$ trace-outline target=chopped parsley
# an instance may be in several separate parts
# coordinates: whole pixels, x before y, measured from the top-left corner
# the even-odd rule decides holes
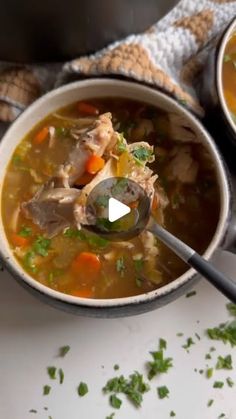
[[[44,257],[47,256],[48,256],[48,251],[50,247],[51,243],[51,240],[46,238],[42,236],[38,236],[34,243],[33,244],[33,250],[35,253],[40,255]]]
[[[94,234],[85,233],[84,231],[71,228],[67,228],[64,232],[63,234],[65,237],[72,238],[76,238],[82,241],[86,242],[92,247],[99,248],[103,248],[107,246],[109,242],[109,241],[105,239]]]
[[[52,366],[48,367],[47,370],[48,374],[51,379],[56,379],[56,367]]]
[[[173,411],[170,412],[170,417],[175,417],[176,415],[177,414]]]
[[[208,353],[205,355],[205,359],[208,360],[212,359],[211,355]]]
[[[206,376],[209,380],[213,375],[213,368],[208,368],[206,371]]]
[[[28,251],[25,255],[23,259],[23,264],[26,270],[30,270],[31,272],[36,273],[37,271],[37,269],[34,261],[35,257],[36,256],[34,251]]]
[[[209,351],[212,352],[213,352],[217,349],[215,347],[211,347]]]
[[[224,382],[220,381],[215,381],[213,385],[213,388],[219,388],[219,389],[223,388],[224,384]]]
[[[211,328],[207,329],[207,333],[209,338],[213,340],[220,340],[225,343],[229,342],[232,346],[236,346],[236,320],[233,321],[227,324],[221,325],[218,327]]]
[[[43,395],[49,395],[49,394],[51,390],[51,386],[47,385],[46,384],[43,388]]]
[[[121,401],[115,394],[112,394],[110,397],[110,403],[112,407],[116,409],[120,409],[122,403],[122,399]]]
[[[108,417],[107,415],[106,419],[113,419],[115,415],[115,412],[111,413]]]
[[[59,357],[65,357],[65,356],[70,350],[70,346],[68,345],[66,345],[59,348]]]
[[[115,370],[119,370],[119,368],[120,368],[118,364],[115,364],[113,368]]]
[[[118,258],[116,261],[116,270],[120,275],[122,277],[124,276],[125,268],[125,263],[123,255],[122,257]]]
[[[81,397],[85,396],[88,392],[89,391],[88,388],[87,384],[83,382],[80,382],[80,383],[77,390],[80,397]]]
[[[161,399],[165,398],[169,396],[169,389],[165,386],[160,386],[162,387],[158,387],[157,390],[159,398]]]
[[[228,386],[232,388],[234,386],[234,382],[229,376],[226,380],[226,381],[228,385]]]
[[[28,413],[35,413],[36,415],[37,411],[38,410],[32,409],[28,411],[30,412]]]
[[[143,376],[136,371],[127,378],[127,379],[122,375],[118,377],[115,377],[109,380],[108,381],[103,389],[104,393],[112,393],[114,394],[121,393],[125,394],[132,403],[137,407],[141,406],[143,398],[143,394],[150,390],[149,385],[143,381]]]
[[[134,266],[136,275],[137,275],[135,279],[136,285],[140,288],[142,286],[143,280],[139,275],[142,270],[143,270],[144,265],[144,261],[141,257],[140,259],[135,259],[134,262]]]
[[[64,380],[64,373],[62,369],[61,368],[58,370],[59,376],[59,380],[60,384],[63,384]]]
[[[196,295],[198,293],[194,290],[190,292],[185,295],[186,298],[188,298]]]
[[[228,310],[231,315],[236,317],[236,304],[232,303],[228,303],[226,306]]]
[[[199,340],[201,340],[201,338],[198,333],[195,333],[196,338]]]
[[[132,149],[132,154],[137,164],[142,164],[146,162],[151,162],[153,158],[153,150],[142,146],[137,148],[133,150]]]
[[[108,207],[109,199],[110,197],[107,195],[102,195],[98,196],[96,200],[96,204],[101,207],[107,208]]]
[[[187,339],[186,344],[182,345],[183,348],[187,350],[188,353],[190,351],[188,351],[191,346],[195,344],[195,343],[191,337],[190,337],[188,338]]]
[[[211,407],[214,402],[214,400],[212,399],[210,399],[207,404],[208,407]]]
[[[219,419],[224,418],[226,415],[223,413],[221,413],[218,418]]]
[[[217,364],[216,365],[216,369],[229,369],[227,370],[233,369],[232,363],[232,359],[231,355],[227,355],[226,357],[218,356]]]
[[[182,337],[184,334],[181,332],[179,332],[175,335],[178,337]]]
[[[68,133],[70,132],[68,128],[59,126],[57,127],[55,127],[55,133],[57,137],[64,137],[70,134]]]
[[[112,188],[111,191],[113,195],[118,195],[124,192],[124,190],[128,185],[128,179],[124,178],[118,178]]]
[[[121,153],[125,152],[127,148],[127,145],[125,140],[124,135],[123,133],[120,133],[117,140],[117,143],[116,147],[118,152]]]
[[[22,227],[19,233],[20,236],[23,237],[28,237],[32,235],[32,229],[29,227],[23,226],[25,227]]]
[[[163,373],[167,373],[168,369],[172,367],[172,358],[164,358],[164,349],[166,349],[166,342],[162,339],[160,339],[159,344],[159,350],[154,352],[150,352],[153,359],[153,361],[148,362],[148,379],[150,380],[157,375]]]

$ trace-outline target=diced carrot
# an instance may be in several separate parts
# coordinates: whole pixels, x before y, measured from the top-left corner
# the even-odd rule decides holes
[[[75,181],[75,185],[78,186],[82,185],[82,186],[86,185],[93,179],[93,175],[88,173],[85,173]]]
[[[29,238],[25,237],[23,237],[15,233],[13,233],[11,237],[11,240],[14,246],[24,247],[28,245],[30,241],[29,242]]]
[[[91,115],[95,116],[99,114],[99,110],[94,106],[88,103],[84,102],[78,102],[77,107],[77,109],[81,114],[86,115]]]
[[[105,160],[101,157],[96,155],[92,155],[88,160],[86,164],[86,171],[91,174],[95,174],[96,173],[103,168],[105,164]]]
[[[129,202],[129,207],[132,209],[136,209],[138,207],[139,201],[134,201],[130,203]]]
[[[47,139],[49,132],[49,128],[46,126],[44,127],[38,132],[34,138],[34,143],[38,145],[42,143]]]
[[[71,292],[71,295],[83,298],[92,298],[93,296],[93,291],[89,288],[84,288],[82,289],[77,290],[79,289],[77,289]]]
[[[91,252],[82,252],[76,256],[72,263],[72,272],[76,274],[78,278],[82,280],[87,284],[94,282],[98,277],[99,274],[101,270],[101,263],[99,257],[95,254]]]
[[[155,195],[157,194],[155,194],[152,201],[151,210],[154,211],[157,209],[158,205],[158,197]]]

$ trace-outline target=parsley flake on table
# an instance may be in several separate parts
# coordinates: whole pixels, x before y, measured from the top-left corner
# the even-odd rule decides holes
[[[234,382],[229,376],[226,380],[226,381],[228,385],[228,386],[232,388],[234,386]]]
[[[192,291],[191,291],[184,296],[187,298],[197,295],[196,294],[198,293],[194,290]]]
[[[157,390],[159,398],[162,399],[168,397],[169,397],[169,389],[165,386],[160,386],[162,387],[158,387]]]
[[[115,415],[115,412],[111,413],[108,417],[107,415],[106,419],[113,419]]]
[[[158,374],[165,373],[169,370],[168,369],[172,367],[172,358],[165,358],[164,355],[164,350],[166,347],[166,342],[162,339],[160,339],[159,344],[159,350],[154,352],[150,352],[153,359],[153,361],[148,362],[148,379],[150,380],[155,376]]]
[[[61,368],[58,370],[59,376],[59,383],[62,384],[63,384],[64,380],[64,373],[62,369]]]
[[[113,367],[114,370],[119,370],[119,368],[120,368],[118,364],[115,364]]]
[[[113,393],[110,397],[110,403],[112,407],[116,409],[120,409],[120,408],[122,404],[122,400],[121,400],[114,394]]]
[[[104,393],[121,393],[125,394],[132,403],[137,407],[141,406],[143,399],[143,394],[150,390],[150,388],[148,384],[144,382],[142,374],[141,374],[136,371],[127,378],[127,379],[122,375],[118,377],[115,377],[109,380],[108,381],[103,389]]]
[[[210,399],[207,404],[208,407],[211,407],[214,402],[214,400],[212,399]]]
[[[36,415],[37,411],[38,410],[32,409],[28,411],[30,412],[28,413],[35,413]]]
[[[187,338],[186,344],[182,345],[182,347],[188,351],[191,346],[195,344],[195,343],[191,337]]]
[[[205,359],[208,360],[212,359],[211,355],[208,353],[205,355]]]
[[[221,325],[218,327],[211,328],[207,329],[207,334],[210,339],[215,340],[219,340],[225,343],[227,343],[227,342],[231,344],[231,346],[236,346],[236,320],[233,321],[227,324]]]
[[[176,415],[177,414],[173,411],[170,412],[170,417],[175,417]]]
[[[219,388],[219,389],[223,388],[224,384],[224,382],[220,381],[215,381],[213,385],[213,388]]]
[[[231,315],[236,317],[236,304],[232,303],[228,303],[226,306],[228,310]]]
[[[206,371],[206,376],[209,380],[213,375],[213,368],[208,368]]]
[[[49,394],[51,390],[51,386],[47,385],[46,384],[43,388],[43,395],[49,395]]]
[[[77,390],[80,397],[81,397],[85,396],[88,392],[89,391],[88,388],[87,384],[83,382],[80,382],[80,383]]]
[[[220,356],[218,356],[217,364],[216,365],[216,369],[229,369],[227,370],[233,369],[232,363],[232,359],[231,355],[228,355],[224,357]]]
[[[51,379],[56,379],[56,367],[52,366],[48,367],[47,368],[47,372],[48,374]]]
[[[65,356],[70,350],[70,346],[68,345],[66,345],[59,348],[59,357],[65,357]]]

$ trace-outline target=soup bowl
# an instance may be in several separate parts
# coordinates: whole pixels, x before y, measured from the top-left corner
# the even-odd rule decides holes
[[[2,193],[2,186],[7,167],[15,148],[24,136],[30,131],[32,127],[49,114],[59,108],[80,100],[106,97],[123,98],[135,100],[155,106],[164,111],[174,113],[184,119],[186,127],[194,133],[196,137],[207,149],[214,163],[220,198],[220,211],[219,218],[215,232],[204,254],[205,259],[209,260],[220,246],[225,246],[231,239],[229,235],[229,226],[231,218],[231,192],[227,174],[222,158],[213,140],[197,118],[175,101],[164,93],[136,83],[111,79],[90,79],[69,84],[52,91],[39,99],[26,110],[11,126],[2,139],[0,146],[1,163],[0,170],[1,188],[0,193]],[[86,299],[65,294],[49,288],[38,282],[26,273],[15,258],[7,240],[1,215],[0,220],[0,238],[1,242],[0,255],[3,263],[17,281],[25,288],[39,298],[55,307],[79,314],[100,317],[114,317],[138,314],[154,309],[170,302],[183,294],[192,287],[197,278],[196,272],[191,268],[182,275],[166,285],[147,293],[129,297],[112,299]]]
[[[207,115],[214,132],[218,133],[219,139],[221,142],[227,139],[231,145],[236,146],[236,123],[233,119],[225,99],[223,84],[223,70],[225,50],[229,40],[233,33],[236,32],[236,17],[229,24],[221,36],[214,41],[216,42],[212,45],[203,73],[199,91],[202,103],[204,107],[207,111]]]

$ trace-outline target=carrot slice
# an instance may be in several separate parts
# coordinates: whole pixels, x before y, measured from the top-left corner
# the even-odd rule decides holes
[[[88,160],[86,164],[86,171],[91,174],[95,174],[96,173],[103,168],[105,164],[105,160],[101,157],[96,155],[92,155]]]
[[[34,138],[34,143],[39,145],[40,144],[44,142],[47,138],[48,137],[49,129],[46,125],[45,127],[44,127],[38,132]]]
[[[82,288],[84,289],[75,290],[71,292],[71,295],[83,298],[92,298],[93,296],[93,291],[91,289],[87,288]]]
[[[93,175],[88,173],[85,173],[75,181],[75,185],[78,186],[82,185],[83,186],[87,184],[93,179]]]
[[[72,270],[73,273],[77,274],[78,279],[82,280],[87,284],[94,282],[98,277],[101,270],[101,263],[99,257],[95,254],[91,252],[81,252],[81,253],[77,255],[73,261],[71,266]]]
[[[29,243],[29,239],[25,237],[23,237],[17,234],[13,233],[11,237],[13,245],[15,246],[24,247],[28,245]]]
[[[136,209],[138,207],[139,203],[139,201],[134,201],[128,204],[131,209]]]
[[[99,114],[99,110],[94,106],[88,103],[84,102],[78,102],[77,107],[77,109],[81,114],[86,115],[91,115],[95,116]]]

